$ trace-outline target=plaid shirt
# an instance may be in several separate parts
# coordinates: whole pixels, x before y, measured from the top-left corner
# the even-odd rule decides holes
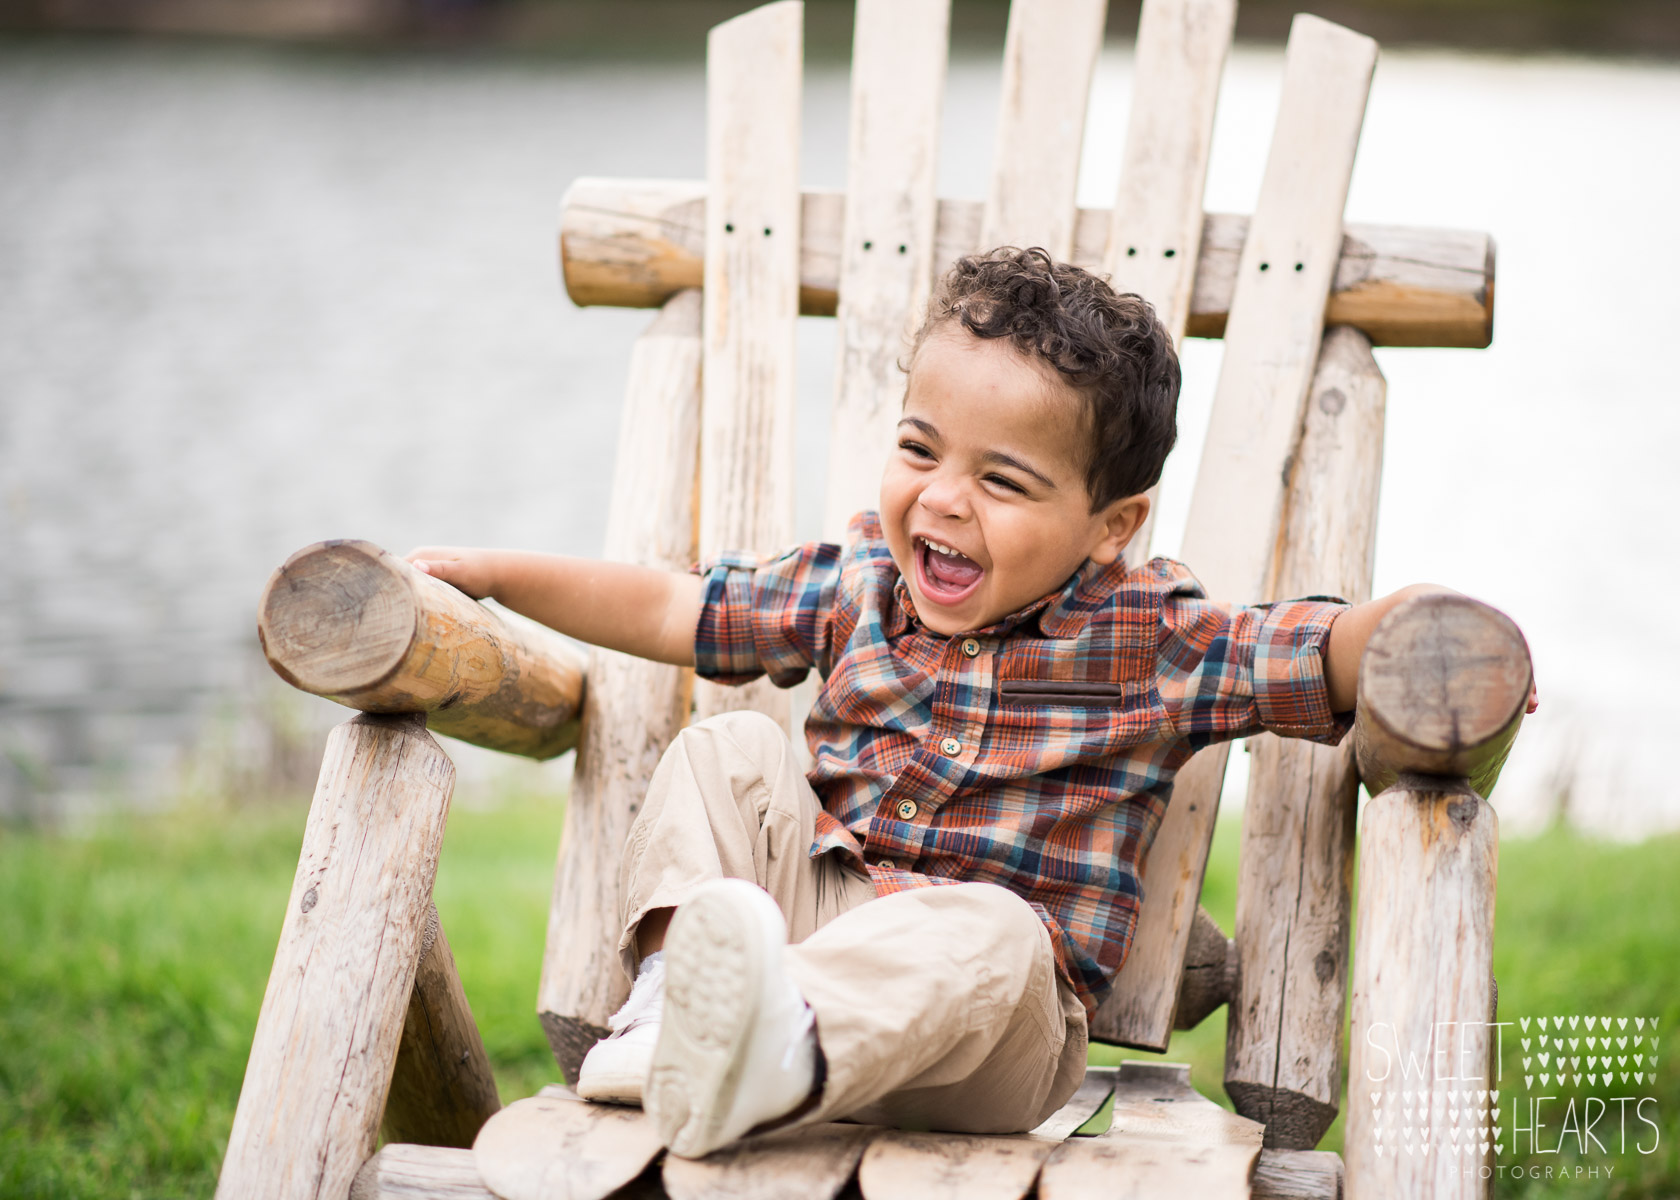
[[[723,683],[741,683],[766,673],[778,686],[793,686],[814,667],[825,680],[804,727],[815,762],[809,779],[823,804],[811,855],[838,851],[866,867],[880,895],[924,885],[977,881],[999,884],[1024,897],[1048,927],[1061,973],[1093,1012],[1127,955],[1142,895],[1142,861],[1159,828],[1177,770],[1204,745],[1264,730],[1334,743],[1349,724],[1330,712],[1321,652],[1341,603],[1317,598],[1249,608],[1210,602],[1185,566],[1160,558],[1132,572],[1087,562],[1060,590],[969,636],[947,637],[922,628],[873,512],[853,520],[847,548],[813,542],[771,559],[731,554],[703,567],[704,603],[695,645],[697,673]]]

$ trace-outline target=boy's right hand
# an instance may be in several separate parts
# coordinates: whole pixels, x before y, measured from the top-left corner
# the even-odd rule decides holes
[[[422,572],[448,583],[475,599],[481,599],[494,594],[498,583],[497,556],[496,551],[467,547],[437,546],[420,546],[405,555],[406,560]]]

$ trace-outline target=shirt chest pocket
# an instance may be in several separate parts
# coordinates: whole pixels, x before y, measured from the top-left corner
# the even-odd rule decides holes
[[[1014,729],[1055,737],[1061,731],[1094,738],[1109,745],[1140,742],[1158,736],[1167,723],[1165,709],[1152,673],[1108,656],[1052,659],[1041,653],[1006,653],[1000,659],[996,681],[994,721]]]

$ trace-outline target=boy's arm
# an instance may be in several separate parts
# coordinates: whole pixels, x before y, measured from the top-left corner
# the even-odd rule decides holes
[[[577,640],[660,662],[693,667],[695,634],[702,608],[703,582],[698,576],[633,565],[523,551],[423,545],[405,556],[414,566],[476,598],[488,598]]]
[[[1352,711],[1356,706],[1359,668],[1365,647],[1373,631],[1387,613],[1405,600],[1431,594],[1458,594],[1452,589],[1432,584],[1414,584],[1378,599],[1350,607],[1338,615],[1331,627],[1325,653],[1325,671],[1330,709],[1337,714]],[[1526,711],[1533,713],[1538,705],[1537,692],[1531,691]]]

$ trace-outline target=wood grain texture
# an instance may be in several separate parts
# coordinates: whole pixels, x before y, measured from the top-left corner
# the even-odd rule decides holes
[[[831,419],[823,537],[840,542],[854,513],[877,507],[881,474],[892,445],[906,380],[898,364],[924,314],[933,282],[937,152],[946,69],[950,0],[860,0],[856,8],[845,212],[840,247],[836,390]]]
[[[827,1123],[748,1139],[698,1160],[667,1156],[660,1168],[665,1191],[671,1200],[830,1200],[850,1182],[866,1145],[880,1132],[872,1126]]]
[[[1443,1129],[1429,1131],[1430,1150],[1385,1127],[1380,1154],[1376,1128],[1379,1101],[1404,1086],[1428,1097],[1466,1088],[1489,1089],[1493,1039],[1487,1024],[1494,1018],[1491,980],[1498,823],[1492,808],[1461,782],[1407,776],[1407,782],[1383,792],[1367,803],[1359,846],[1359,895],[1354,957],[1348,1115],[1344,1140],[1348,1196],[1361,1200],[1395,1196],[1428,1196],[1443,1200],[1486,1197],[1492,1185],[1479,1177],[1479,1168],[1492,1162],[1488,1144],[1476,1142],[1465,1155]]]
[[[1309,1150],[1316,1146],[1338,1111],[1341,1096],[1354,820],[1358,784],[1350,739],[1332,748],[1265,734],[1251,740],[1249,789],[1242,819],[1236,930],[1238,993],[1228,1016],[1225,1085],[1238,1112],[1266,1125],[1266,1146]],[[1310,395],[1300,445],[1295,455],[1270,597],[1331,593],[1357,603],[1370,599],[1382,454],[1386,386],[1363,333],[1343,327],[1326,333]]]
[[[382,1123],[382,1137],[386,1141],[468,1149],[485,1121],[501,1107],[495,1078],[434,905],[427,910],[417,971],[402,1032]]]
[[[295,553],[269,579],[259,604],[258,635],[272,669],[295,687],[367,712],[424,712],[431,730],[482,746],[535,758],[551,758],[576,745],[584,675],[582,653],[559,635],[514,614],[484,606],[370,542],[354,540],[318,542]]]
[[[1345,227],[1323,323],[1357,326],[1378,345],[1486,347],[1492,338],[1495,250],[1492,237],[1482,232],[1351,223]],[[577,304],[656,307],[679,290],[702,286],[706,188],[703,181],[584,178],[573,183],[561,205],[560,258],[569,295]],[[1207,338],[1224,337],[1250,217],[1210,212],[1203,219],[1186,335]],[[806,315],[833,316],[837,310],[845,198],[839,192],[811,188],[803,191],[799,310]],[[981,203],[941,198],[936,212],[934,274],[981,243]],[[1078,210],[1072,261],[1088,269],[1103,270],[1113,225],[1112,212],[1107,208]]]
[[[1324,1151],[1264,1149],[1260,1154],[1251,1185],[1253,1200],[1343,1200],[1344,1168],[1340,1155]]]
[[[1142,7],[1136,45],[1133,94],[1118,191],[1102,265],[1118,291],[1136,293],[1150,302],[1176,345],[1182,341],[1188,325],[1203,219],[1202,204],[1217,96],[1235,22],[1236,0],[1146,0]],[[1155,512],[1154,506],[1127,548],[1127,562],[1135,567],[1147,561]]]
[[[481,1182],[471,1150],[389,1142],[358,1171],[349,1191],[350,1200],[496,1200],[493,1193]]]
[[[1286,53],[1282,97],[1256,212],[1241,256],[1222,364],[1184,537],[1183,553],[1212,597],[1245,603],[1263,599],[1283,508],[1288,463],[1298,441],[1305,402],[1318,357],[1325,307],[1342,240],[1342,215],[1376,55],[1374,41],[1304,13],[1295,17]]]
[[[545,1097],[532,1097],[511,1104],[486,1123],[473,1148],[476,1168],[487,1187],[501,1200],[600,1200],[638,1177],[663,1149],[655,1125],[640,1109]]]
[[[884,1130],[870,1143],[858,1167],[858,1181],[864,1200],[1019,1200],[1031,1190],[1044,1162],[1061,1142],[1029,1136],[975,1135]]]
[[[1188,1067],[1180,1064],[1129,1062],[1122,1064],[1115,1094],[1114,1122],[1107,1134],[1068,1140],[1054,1151],[1041,1169],[1038,1185],[1039,1200],[1081,1200],[1096,1195],[1132,1197],[1193,1196],[1217,1200],[1249,1196],[1249,1180],[1260,1153],[1263,1133],[1259,1125],[1222,1108],[1196,1093],[1189,1082]]]
[[[1076,190],[1090,86],[1101,45],[1107,6],[1106,0],[1012,0],[1003,60],[1003,82],[991,180],[977,242],[970,249],[983,251],[1004,245],[1043,247],[1058,261],[1072,255],[1077,210]]]
[[[616,949],[622,926],[619,870],[623,847],[658,760],[688,718],[692,672],[597,648],[591,651],[580,741],[553,887],[536,1008],[561,1070],[572,1080],[587,1050],[606,1033],[607,1018],[622,1004],[630,988]],[[681,571],[694,562],[701,361],[699,292],[689,290],[672,298],[632,349],[603,550],[607,559]]]
[[[418,717],[360,714],[330,732],[292,888],[216,1193],[223,1199],[344,1197],[360,1167],[373,1153],[411,993],[453,784],[454,768]]]
[[[703,372],[699,544],[702,559],[727,551],[778,552],[793,543],[794,489],[795,330],[798,312],[800,233],[799,145],[802,78],[802,5],[799,0],[778,0],[716,26],[709,35],[707,66],[707,172],[703,309]],[[694,702],[699,718],[746,707],[763,711],[785,726],[790,718],[787,696],[764,679],[738,689],[697,682]]]
[[[1353,740],[1361,774],[1372,795],[1391,785],[1403,771],[1442,776],[1468,776],[1471,786],[1484,798],[1490,794],[1522,722],[1533,678],[1530,656],[1521,631],[1509,617],[1487,605],[1457,594],[1414,597],[1393,609],[1372,633],[1360,666],[1358,715]]]
[[[1176,1023],[1176,1010],[1191,932],[1194,925],[1229,749],[1225,742],[1199,752],[1177,773],[1170,803],[1142,868],[1145,896],[1127,958],[1115,978],[1111,992],[1091,1019],[1090,1036],[1095,1041],[1165,1052]]]

